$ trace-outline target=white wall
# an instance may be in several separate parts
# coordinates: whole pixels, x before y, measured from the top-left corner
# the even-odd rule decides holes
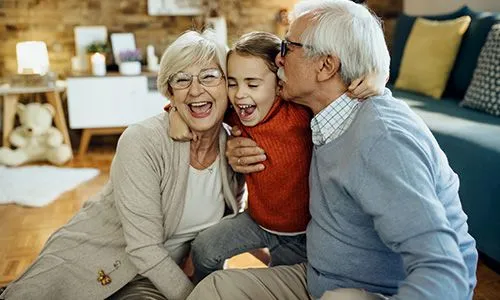
[[[424,15],[446,13],[451,12],[456,10],[464,5],[468,5],[472,9],[476,11],[487,11],[500,12],[500,0],[404,0],[403,4],[405,13],[411,15]]]

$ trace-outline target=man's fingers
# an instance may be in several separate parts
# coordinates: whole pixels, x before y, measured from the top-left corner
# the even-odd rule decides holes
[[[234,171],[239,173],[246,174],[250,173],[257,172],[264,170],[265,168],[263,164],[257,164],[255,165],[250,165],[240,166],[242,165],[236,166],[232,166],[232,167]]]
[[[241,137],[236,137],[227,141],[227,147],[229,151],[231,151],[236,148],[241,147],[257,147],[257,145],[252,139]]]
[[[250,165],[262,162],[266,160],[267,158],[265,154],[261,154],[259,155],[248,156],[242,157],[231,157],[229,158],[229,162],[232,166],[236,167],[237,166],[243,166]]]

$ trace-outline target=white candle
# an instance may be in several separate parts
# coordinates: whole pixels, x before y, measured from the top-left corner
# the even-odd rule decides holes
[[[96,53],[91,56],[92,72],[92,74],[96,76],[104,76],[106,73],[106,69],[105,58],[104,54]]]

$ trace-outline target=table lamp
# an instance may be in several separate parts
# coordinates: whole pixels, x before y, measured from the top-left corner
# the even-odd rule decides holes
[[[42,75],[46,74],[49,70],[49,61],[47,47],[45,43],[41,41],[28,41],[24,42],[16,43],[16,48],[18,71],[19,74],[37,74]]]

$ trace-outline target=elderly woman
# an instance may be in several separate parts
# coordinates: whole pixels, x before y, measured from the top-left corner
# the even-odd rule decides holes
[[[69,222],[50,237],[37,259],[17,280],[11,283],[0,297],[2,299],[120,299],[142,298],[153,299],[185,299],[193,289],[193,285],[180,266],[189,252],[190,243],[200,231],[236,214],[243,189],[243,181],[228,166],[225,156],[226,133],[222,126],[222,119],[227,107],[227,96],[225,78],[226,48],[214,41],[211,33],[199,33],[191,31],[185,33],[169,46],[162,57],[158,79],[158,86],[161,92],[168,97],[183,119],[200,138],[189,143],[175,142],[168,135],[168,114],[164,113],[129,127],[120,138],[111,168],[110,179],[103,191],[85,205]]]

